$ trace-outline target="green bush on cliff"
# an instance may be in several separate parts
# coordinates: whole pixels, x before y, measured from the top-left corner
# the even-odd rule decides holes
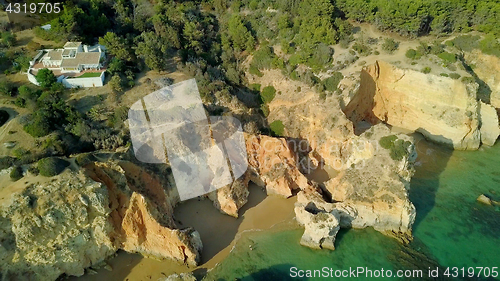
[[[10,175],[11,180],[16,181],[22,178],[23,176],[23,171],[21,167],[20,166],[16,166],[11,170]]]
[[[325,90],[332,92],[336,90],[339,83],[343,78],[343,77],[342,73],[338,72],[335,72],[333,75],[325,79],[321,82],[324,87]]]
[[[390,150],[390,157],[394,160],[398,161],[402,160],[405,156],[408,156],[408,149],[411,145],[411,142],[403,140],[404,139],[398,139],[396,135],[392,135],[388,136],[382,137],[379,141],[380,146],[386,149]]]
[[[426,74],[430,73],[432,70],[430,67],[424,67],[421,71]]]
[[[447,63],[455,63],[457,60],[456,55],[451,53],[446,52],[442,52],[437,56]]]
[[[275,120],[270,124],[270,128],[274,135],[279,136],[283,136],[284,130],[284,126],[281,120]]]
[[[68,165],[69,167],[69,162],[65,160],[59,158],[53,157],[49,157],[51,158],[46,158],[39,160],[37,165],[38,167],[39,173],[43,176],[47,177],[51,177],[60,174]]]
[[[274,99],[276,92],[275,88],[272,86],[265,86],[267,87],[263,88],[261,95],[261,98],[262,102],[266,104],[270,102]]]

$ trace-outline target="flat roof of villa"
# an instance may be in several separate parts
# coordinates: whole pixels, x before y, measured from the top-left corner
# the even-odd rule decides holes
[[[66,44],[65,42],[64,48],[75,48],[79,47],[82,43],[83,42],[67,42]]]
[[[62,50],[60,49],[56,49],[58,50],[53,50],[49,51],[42,57],[43,59],[48,58],[50,60],[61,60],[62,58]]]
[[[100,60],[100,57],[101,53],[97,52],[77,52],[75,58],[64,58],[61,64],[61,67],[66,68],[75,68],[79,66],[80,65],[94,65],[99,64]]]

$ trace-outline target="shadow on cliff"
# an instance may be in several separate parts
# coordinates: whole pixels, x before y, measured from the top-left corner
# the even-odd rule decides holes
[[[491,94],[492,90],[491,89],[484,81],[480,79],[469,64],[467,64],[466,60],[463,54],[459,54],[458,58],[460,62],[466,71],[466,72],[470,74],[474,80],[479,86],[477,92],[477,99],[487,104],[490,104]]]
[[[340,102],[341,108],[348,119],[352,122],[354,128],[354,132],[357,136],[361,134],[372,126],[382,121],[386,124],[387,116],[384,116],[384,120],[379,119],[374,112],[374,109],[377,105],[375,98],[377,90],[377,84],[373,77],[373,76],[378,77],[380,70],[378,63],[378,61],[372,69],[363,68],[360,75],[360,85],[358,91],[346,106],[342,101]]]
[[[413,232],[417,229],[421,221],[425,219],[436,203],[435,196],[440,184],[440,174],[444,171],[453,152],[453,149],[444,145],[439,145],[427,140],[419,133],[415,133],[413,136],[415,140],[415,145],[418,155],[415,165],[415,173],[411,180],[410,185],[409,200],[415,205],[416,211],[416,218],[413,227]]]

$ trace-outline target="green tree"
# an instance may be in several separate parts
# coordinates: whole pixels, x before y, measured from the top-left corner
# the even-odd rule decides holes
[[[115,74],[111,79],[109,82],[109,84],[112,90],[116,93],[123,92],[123,81],[119,74]]]
[[[35,76],[37,81],[42,88],[47,89],[51,87],[55,82],[56,84],[57,79],[52,71],[46,68],[39,70],[36,76]]]
[[[13,96],[15,92],[14,93],[14,88],[12,84],[8,81],[4,80],[0,82],[0,93],[7,96]]]
[[[251,50],[254,48],[255,42],[254,38],[249,31],[243,22],[243,21],[239,14],[233,14],[230,19],[228,23],[228,32],[232,45],[235,50]]]
[[[15,34],[12,33],[8,31],[4,31],[6,32],[2,32],[1,35],[2,45],[9,48],[13,46],[16,42],[16,38]]]
[[[134,58],[132,49],[130,47],[126,39],[120,36],[113,32],[107,32],[103,37],[99,38],[99,44],[104,45],[110,53],[118,59],[126,61],[133,61]]]
[[[157,70],[161,70],[165,69],[167,56],[167,47],[157,35],[153,32],[143,32],[140,37],[143,40],[139,42],[137,46],[136,51],[137,56],[143,58],[147,66],[152,69]]]

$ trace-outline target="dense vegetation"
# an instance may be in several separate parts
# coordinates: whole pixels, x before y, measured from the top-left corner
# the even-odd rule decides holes
[[[455,1],[441,0],[367,0],[336,0],[337,7],[345,17],[358,21],[363,21],[372,23],[382,30],[392,30],[404,35],[417,36],[431,33],[436,35],[453,32],[467,32],[472,30],[476,30],[498,36],[500,36],[500,2],[493,0],[459,0]]]
[[[203,100],[211,114],[220,115],[229,112],[228,104],[261,110],[240,112],[258,112],[267,117],[269,110],[267,104],[280,94],[271,86],[249,85],[244,70],[260,78],[268,69],[276,69],[290,79],[303,82],[318,92],[321,99],[334,95],[343,76],[339,71],[360,58],[379,51],[372,47],[378,38],[358,38],[354,43],[353,28],[349,21],[368,22],[381,29],[412,37],[430,34],[439,36],[455,32],[482,31],[485,36],[459,36],[443,45],[439,43],[428,45],[423,43],[417,48],[408,50],[406,56],[413,61],[427,55],[436,55],[452,72],[460,56],[449,50],[468,51],[478,47],[485,53],[500,56],[500,44],[497,39],[500,35],[500,3],[495,0],[403,0],[399,1],[365,0],[233,0],[184,1],[150,0],[73,0],[64,2],[62,13],[57,16],[42,16],[52,27],[48,32],[38,27],[34,33],[39,37],[63,44],[66,40],[81,41],[87,44],[100,43],[107,48],[108,60],[107,73],[109,88],[113,91],[108,96],[88,97],[98,99],[95,104],[101,104],[106,98],[113,102],[123,92],[135,85],[138,73],[148,69],[163,71],[173,67],[196,79]],[[127,143],[129,134],[123,123],[127,116],[125,107],[107,108],[95,106],[85,111],[78,111],[65,100],[67,92],[50,70],[40,70],[36,77],[41,87],[21,85],[2,80],[0,84],[0,93],[19,107],[26,108],[31,113],[18,118],[27,133],[38,139],[39,152],[16,153],[16,159],[2,158],[0,163],[19,164],[34,162],[49,156],[63,156],[102,149],[112,150]],[[7,75],[28,69],[30,59],[41,46],[34,42],[13,50],[19,42],[9,26],[0,26],[0,44],[3,54],[0,58],[1,70]],[[253,132],[267,132],[279,135],[284,134],[284,125],[278,120],[270,124],[259,123],[244,127]],[[394,140],[387,143],[393,157],[399,158],[406,146],[406,141]],[[348,49],[349,59],[332,63],[335,44]],[[392,39],[383,39],[380,50],[390,54],[399,49],[399,42]],[[441,73],[454,79],[462,78],[456,73]],[[242,114],[243,123],[248,122],[252,117]],[[245,61],[250,57],[248,69],[244,69]],[[420,70],[426,73],[433,71],[427,67]],[[84,165],[88,159],[82,158],[79,164]],[[318,72],[330,74],[319,78]],[[180,58],[180,63],[174,62],[173,57]]]

